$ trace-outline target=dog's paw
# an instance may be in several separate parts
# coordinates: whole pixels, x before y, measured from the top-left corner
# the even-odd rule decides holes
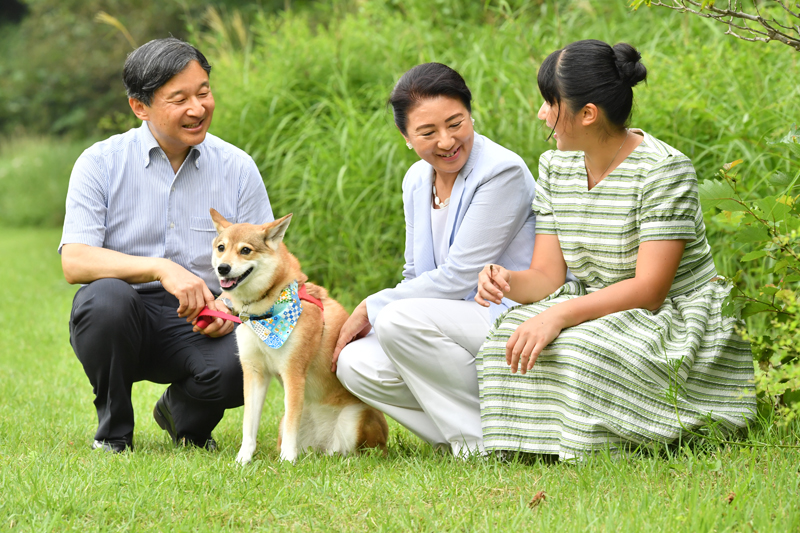
[[[283,461],[287,461],[295,464],[297,457],[297,451],[293,449],[283,449],[282,447],[280,454],[280,459]]]
[[[245,465],[251,462],[253,454],[253,450],[246,450],[243,446],[238,453],[236,458],[236,462],[241,465]]]

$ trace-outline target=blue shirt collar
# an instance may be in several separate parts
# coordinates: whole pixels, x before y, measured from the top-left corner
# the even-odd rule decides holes
[[[142,157],[145,167],[149,166],[151,159],[153,150],[156,149],[164,154],[163,150],[160,146],[149,128],[147,121],[142,121],[142,125],[138,130],[138,135],[142,152]],[[206,141],[205,140],[198,145],[192,146],[186,158],[192,158],[196,168],[200,168],[199,160],[202,152],[202,148]]]

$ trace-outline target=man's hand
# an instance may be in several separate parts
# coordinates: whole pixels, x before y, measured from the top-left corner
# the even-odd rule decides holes
[[[225,320],[221,318],[214,318],[214,320],[204,329],[199,328],[196,324],[196,318],[193,322],[194,326],[193,331],[198,332],[209,337],[216,338],[224,336],[232,332],[235,327],[235,323],[229,320]],[[206,306],[210,309],[226,313],[230,313],[230,310],[219,300],[215,300]]]
[[[342,327],[340,334],[333,353],[331,371],[336,373],[338,357],[343,348],[352,341],[366,336],[370,331],[372,327],[369,321],[366,305],[366,301],[362,301],[354,310],[351,315]]]
[[[201,310],[206,306],[215,309],[214,304],[215,298],[203,280],[179,265],[169,260],[163,260],[158,271],[158,279],[166,290],[181,302],[177,310],[179,317],[186,317],[188,323],[194,322]]]

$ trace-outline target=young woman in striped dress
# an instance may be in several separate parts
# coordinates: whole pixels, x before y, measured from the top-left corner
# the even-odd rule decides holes
[[[505,313],[495,324],[477,358],[485,449],[556,454],[563,460],[608,447],[613,451],[652,441],[670,442],[687,432],[712,423],[728,431],[744,427],[754,417],[753,364],[749,346],[736,332],[742,323],[722,314],[722,305],[731,287],[717,275],[706,238],[694,169],[687,156],[641,130],[628,128],[633,96],[632,87],[646,78],[646,69],[633,46],[590,40],[575,42],[551,54],[540,67],[537,84],[545,101],[537,115],[551,130],[557,149],[542,154],[533,209],[537,216],[536,244],[529,270],[514,271],[488,264],[481,273],[476,301],[485,306],[504,297],[524,304]],[[564,283],[568,268],[575,280]]]

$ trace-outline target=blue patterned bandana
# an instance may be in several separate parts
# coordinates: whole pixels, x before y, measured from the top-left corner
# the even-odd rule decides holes
[[[250,327],[267,346],[274,349],[280,348],[286,341],[292,332],[302,311],[298,291],[298,282],[294,281],[283,290],[276,302],[266,315],[252,316],[246,313],[240,313],[241,320]]]

